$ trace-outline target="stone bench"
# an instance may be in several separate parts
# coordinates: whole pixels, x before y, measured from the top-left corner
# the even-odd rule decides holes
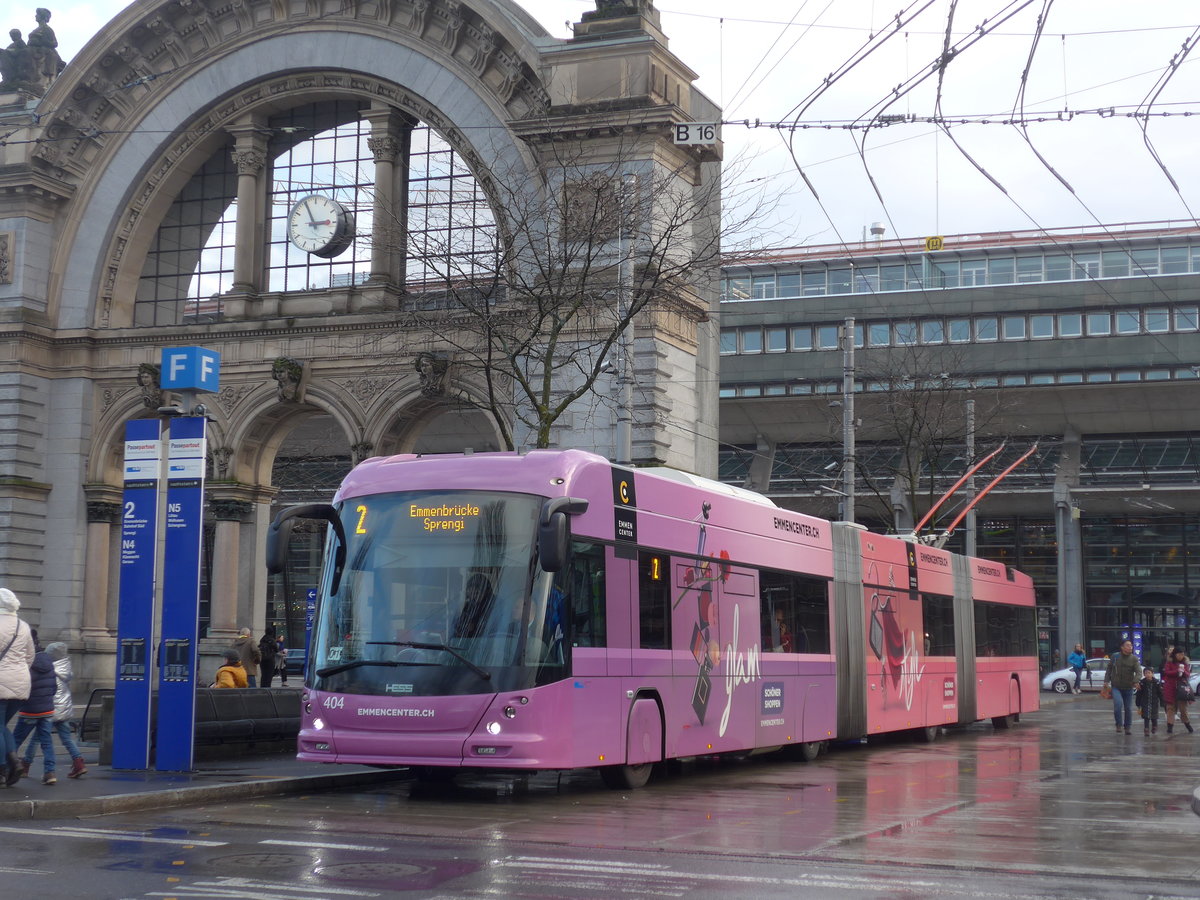
[[[231,689],[198,688],[196,692],[194,747],[196,758],[209,759],[256,753],[272,753],[294,749],[300,725],[300,691],[292,689],[259,688]],[[99,736],[101,765],[111,762],[113,706],[114,698],[111,692],[101,696],[101,710]],[[152,713],[150,740],[153,750],[156,734],[156,716]],[[86,721],[83,730],[86,735]]]

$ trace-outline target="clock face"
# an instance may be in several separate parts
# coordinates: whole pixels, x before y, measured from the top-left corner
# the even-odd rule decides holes
[[[296,247],[315,256],[329,258],[339,255],[350,246],[354,237],[354,215],[332,198],[321,195],[309,195],[298,201],[290,212],[287,225],[289,238]]]

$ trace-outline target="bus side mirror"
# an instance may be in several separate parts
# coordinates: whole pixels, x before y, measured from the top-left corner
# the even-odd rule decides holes
[[[286,567],[288,548],[295,518],[309,518],[322,519],[329,522],[336,532],[338,540],[334,565],[332,593],[336,593],[337,586],[345,560],[346,550],[346,537],[344,528],[335,508],[328,504],[304,504],[284,509],[275,518],[268,529],[266,551],[266,566],[269,573],[276,574],[283,572]]]
[[[540,517],[538,535],[538,547],[539,563],[544,571],[552,573],[560,571],[565,567],[569,555],[571,534],[568,516],[582,514],[588,510],[589,500],[578,498],[558,497],[547,501],[543,506]]]
[[[269,525],[266,541],[266,567],[269,574],[278,574],[283,572],[286,565],[287,554],[294,523],[294,518],[282,518],[282,513]]]

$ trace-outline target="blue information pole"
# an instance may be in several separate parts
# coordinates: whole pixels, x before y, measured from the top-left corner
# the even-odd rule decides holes
[[[195,692],[197,679],[197,645],[206,445],[206,421],[203,416],[171,419],[166,441],[168,446],[162,613],[162,641],[159,659],[160,678],[155,766],[158,771],[190,771],[193,761]]]
[[[178,392],[183,400],[182,417],[172,418],[166,438],[168,446],[166,516],[163,554],[162,639],[159,660],[159,691],[156,768],[161,771],[190,771],[193,761],[195,694],[197,684],[199,588],[202,545],[206,438],[206,420],[203,415],[193,416],[191,406],[198,392],[219,392],[219,353],[196,346],[167,348],[161,352],[160,388]]]
[[[114,708],[112,765],[114,769],[148,769],[149,749],[153,626],[159,483],[161,459],[160,424],[159,420],[134,420],[126,423],[118,612],[118,649]]]

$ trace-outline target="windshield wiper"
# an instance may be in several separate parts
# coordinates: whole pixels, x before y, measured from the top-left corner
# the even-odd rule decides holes
[[[376,641],[374,642],[364,642],[368,645],[380,645],[405,647],[424,650],[444,651],[449,653],[469,668],[480,677],[485,680],[491,680],[491,673],[480,667],[452,647],[442,643],[430,643],[410,641]],[[406,664],[401,662],[397,664]]]
[[[360,659],[350,661],[342,664],[317,670],[316,675],[320,677],[325,677],[360,667],[367,666],[396,667],[407,665],[436,665],[432,663],[426,663],[384,660],[366,660]]]

